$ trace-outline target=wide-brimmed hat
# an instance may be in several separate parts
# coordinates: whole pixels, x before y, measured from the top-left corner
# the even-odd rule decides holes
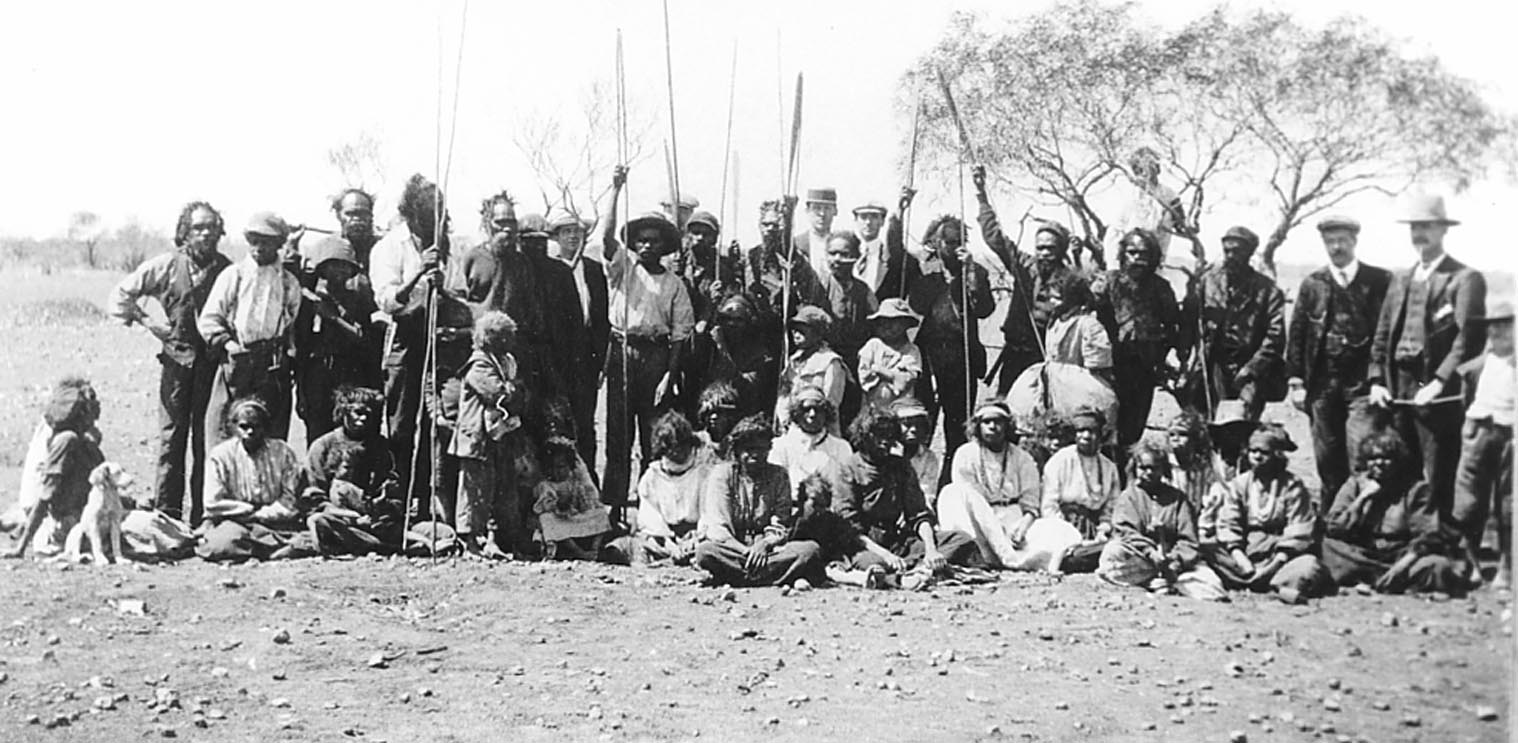
[[[552,234],[569,227],[578,227],[583,230],[587,230],[591,227],[591,223],[587,220],[582,219],[571,213],[566,212],[558,215],[548,223],[548,232]]]
[[[542,214],[531,213],[521,217],[518,221],[518,238],[525,238],[548,239],[550,235],[548,222]]]
[[[1479,318],[1472,318],[1473,321],[1488,324],[1506,322],[1511,324],[1514,320],[1514,308],[1511,301],[1499,299],[1500,300],[1488,300],[1484,316]]]
[[[273,212],[267,211],[261,211],[252,215],[244,230],[244,235],[259,235],[278,238],[282,240],[288,236],[290,230],[287,222]]]
[[[307,247],[303,246],[307,264],[313,270],[318,269],[324,264],[330,261],[340,261],[350,264],[355,267],[360,267],[354,250],[347,240],[334,236],[329,236]]]
[[[1234,428],[1243,426],[1254,427],[1257,423],[1247,415],[1247,408],[1243,400],[1223,400],[1218,403],[1212,420],[1209,424],[1209,428],[1214,431]]]
[[[921,317],[912,310],[906,300],[898,298],[892,298],[883,301],[875,312],[868,316],[867,321],[902,318],[911,320],[914,325],[920,323]]]
[[[1335,230],[1343,230],[1358,234],[1361,229],[1361,224],[1352,217],[1340,214],[1333,214],[1325,217],[1318,222],[1316,226],[1320,234]]]
[[[852,212],[855,216],[866,213],[877,213],[883,216],[888,214],[888,209],[884,203],[878,200],[871,199],[860,205],[853,208]]]
[[[639,230],[649,227],[653,227],[659,231],[663,244],[663,252],[667,254],[678,250],[681,242],[680,232],[673,222],[664,214],[657,212],[649,212],[628,221],[621,231],[624,242],[629,242],[629,236],[635,235]]]
[[[825,311],[814,305],[801,305],[789,320],[789,325],[806,325],[819,327],[825,329],[831,325],[832,319]]]
[[[808,188],[805,199],[806,203],[814,203],[831,204],[836,206],[837,202],[837,193],[835,188],[830,187]]]
[[[694,212],[687,221],[687,230],[691,225],[701,224],[706,226],[715,232],[720,231],[720,224],[715,215],[703,210]]]
[[[1447,225],[1457,225],[1461,222],[1448,218],[1444,200],[1442,196],[1435,194],[1415,194],[1407,199],[1404,205],[1403,217],[1396,221],[1404,223],[1435,223]]]
[[[1253,231],[1243,226],[1233,226],[1228,229],[1222,237],[1222,241],[1235,240],[1241,241],[1251,250],[1256,249],[1259,245],[1259,238]]]

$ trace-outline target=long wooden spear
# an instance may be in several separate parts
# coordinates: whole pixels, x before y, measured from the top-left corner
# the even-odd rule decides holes
[[[782,176],[786,187],[782,194],[782,254],[785,258],[782,303],[782,370],[789,359],[790,341],[787,325],[791,314],[792,275],[795,259],[792,235],[794,205],[786,205],[787,197],[793,194],[802,120],[803,84],[802,74],[798,72],[795,90],[788,167]]]
[[[970,285],[973,272],[973,260],[966,251],[967,260],[961,261],[962,317],[962,327],[964,362],[964,378],[966,413],[967,420],[973,415],[974,399],[974,382],[976,375],[972,374],[971,333],[976,331],[976,323],[971,305],[971,292]],[[968,135],[964,127],[947,80],[941,68],[937,70],[940,87],[959,135],[961,146],[959,162],[960,221],[959,228],[961,244],[968,248],[968,238],[964,217],[964,164],[967,159],[974,160],[974,152]]]
[[[910,192],[915,184],[915,163],[917,158],[922,107],[921,92],[919,87],[915,102],[910,144],[906,187]],[[899,296],[905,300],[907,292],[906,247],[911,235],[909,219],[910,203],[907,208],[903,209],[900,217],[902,221],[902,244],[903,254],[901,263]]]
[[[718,224],[713,261],[713,273],[714,281],[720,284],[721,280],[722,238],[722,227],[727,221],[726,211],[729,165],[733,157],[730,153],[733,127],[738,53],[737,39],[734,39],[730,74],[729,97],[726,132],[723,150],[723,165],[721,191],[719,199]]]
[[[666,68],[670,137],[668,145],[668,154],[670,173],[671,201],[673,212],[673,221],[678,229],[683,231],[685,226],[680,217],[680,198],[678,156],[676,129],[675,99],[672,66],[672,46],[670,34],[668,0],[662,0]]]

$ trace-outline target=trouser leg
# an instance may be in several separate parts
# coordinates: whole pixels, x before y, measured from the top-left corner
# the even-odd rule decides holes
[[[1462,413],[1457,406],[1443,406],[1413,413],[1413,424],[1424,466],[1425,475],[1432,488],[1435,501],[1438,505],[1441,518],[1451,518],[1450,510],[1454,500],[1455,477],[1460,454]]]
[[[385,366],[385,383],[384,388],[387,429],[398,480],[406,490],[408,509],[422,489],[411,489],[413,457],[419,412],[421,406],[421,391],[424,374],[422,355],[426,349],[399,348],[391,352]]]
[[[155,507],[172,518],[182,519],[184,510],[186,456],[190,438],[190,430],[197,424],[191,415],[194,369],[164,359],[162,363],[159,391],[159,414],[160,430],[155,497]]]
[[[582,370],[576,389],[570,400],[576,433],[576,448],[589,471],[595,474],[597,446],[595,424],[595,415],[600,384],[599,370],[587,368]]]
[[[930,363],[939,407],[942,414],[945,445],[945,463],[941,470],[940,485],[946,484],[952,475],[950,464],[953,452],[966,442],[965,423],[968,419],[967,406],[973,404],[973,397],[966,397],[966,369],[961,360],[947,358],[936,358]]]
[[[1511,435],[1483,420],[1466,423],[1466,430],[1462,438],[1451,512],[1451,521],[1464,535],[1472,549],[1478,548],[1482,541],[1490,509],[1496,500],[1502,497],[1502,490],[1510,490]],[[1507,488],[1503,486],[1504,479],[1510,484]]]
[[[483,535],[488,527],[496,490],[495,469],[487,459],[459,457],[459,477],[453,524],[459,534]]]
[[[607,505],[618,506],[627,502],[631,472],[631,448],[633,443],[632,414],[629,402],[629,391],[623,371],[624,359],[621,343],[613,341],[609,351],[607,365],[606,467],[603,479],[602,500]]]
[[[1320,503],[1331,503],[1340,486],[1348,479],[1350,471],[1346,437],[1346,424],[1349,410],[1343,389],[1338,384],[1331,384],[1310,400],[1308,410],[1310,418],[1316,468],[1320,479]]]
[[[1112,539],[1104,548],[1098,560],[1098,575],[1108,581],[1122,585],[1143,587],[1160,574],[1158,568],[1149,557],[1145,548],[1125,542],[1119,539]]]
[[[1116,386],[1115,393],[1118,399],[1117,429],[1119,453],[1124,453],[1135,443],[1143,437],[1151,411],[1156,387],[1155,380],[1148,374],[1142,371],[1135,371],[1119,366],[1116,370]]]

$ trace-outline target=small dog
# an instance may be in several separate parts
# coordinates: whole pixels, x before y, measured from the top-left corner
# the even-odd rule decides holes
[[[74,562],[82,562],[82,542],[87,536],[90,542],[92,562],[98,565],[123,559],[121,525],[127,511],[120,491],[130,485],[134,478],[115,462],[105,462],[96,467],[89,475],[91,489],[79,523],[72,527],[66,539],[65,557]],[[112,559],[108,560],[104,549],[109,539]]]

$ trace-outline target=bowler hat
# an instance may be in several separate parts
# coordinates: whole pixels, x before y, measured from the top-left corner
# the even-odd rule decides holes
[[[549,235],[549,226],[547,221],[541,214],[531,213],[520,218],[518,224],[518,238],[526,238],[547,239]]]
[[[852,212],[855,216],[867,213],[876,213],[882,215],[888,214],[888,209],[883,202],[871,199],[860,205],[853,208]]]
[[[1405,223],[1434,223],[1448,225],[1459,225],[1459,221],[1448,218],[1443,197],[1435,194],[1415,194],[1407,199],[1404,208],[1404,216],[1397,221]]]
[[[790,325],[810,325],[825,328],[831,325],[832,319],[825,311],[815,305],[802,305],[795,312],[789,322]]]
[[[808,189],[805,200],[807,203],[837,204],[837,196],[836,189],[831,187],[821,187]]]
[[[1361,229],[1360,223],[1352,217],[1340,214],[1335,214],[1324,217],[1316,224],[1320,234],[1335,230],[1344,230],[1358,235]]]
[[[898,298],[891,298],[881,302],[878,309],[867,318],[868,321],[902,318],[911,320],[914,325],[920,323],[921,318],[913,311],[905,300]]]
[[[1255,233],[1246,227],[1240,226],[1234,226],[1227,229],[1221,241],[1236,240],[1243,242],[1251,251],[1259,246],[1259,238]]]
[[[720,227],[718,219],[711,213],[703,210],[694,212],[687,222],[687,228],[696,224],[702,224],[708,227],[715,232],[720,231]]]
[[[284,220],[273,212],[261,211],[252,215],[244,231],[246,235],[259,235],[278,238],[282,240],[288,236],[289,226]]]
[[[678,228],[664,214],[657,212],[649,212],[630,220],[622,229],[624,243],[628,240],[629,236],[635,236],[640,229],[651,227],[658,230],[663,244],[662,250],[665,254],[672,253],[679,249],[681,238]]]

